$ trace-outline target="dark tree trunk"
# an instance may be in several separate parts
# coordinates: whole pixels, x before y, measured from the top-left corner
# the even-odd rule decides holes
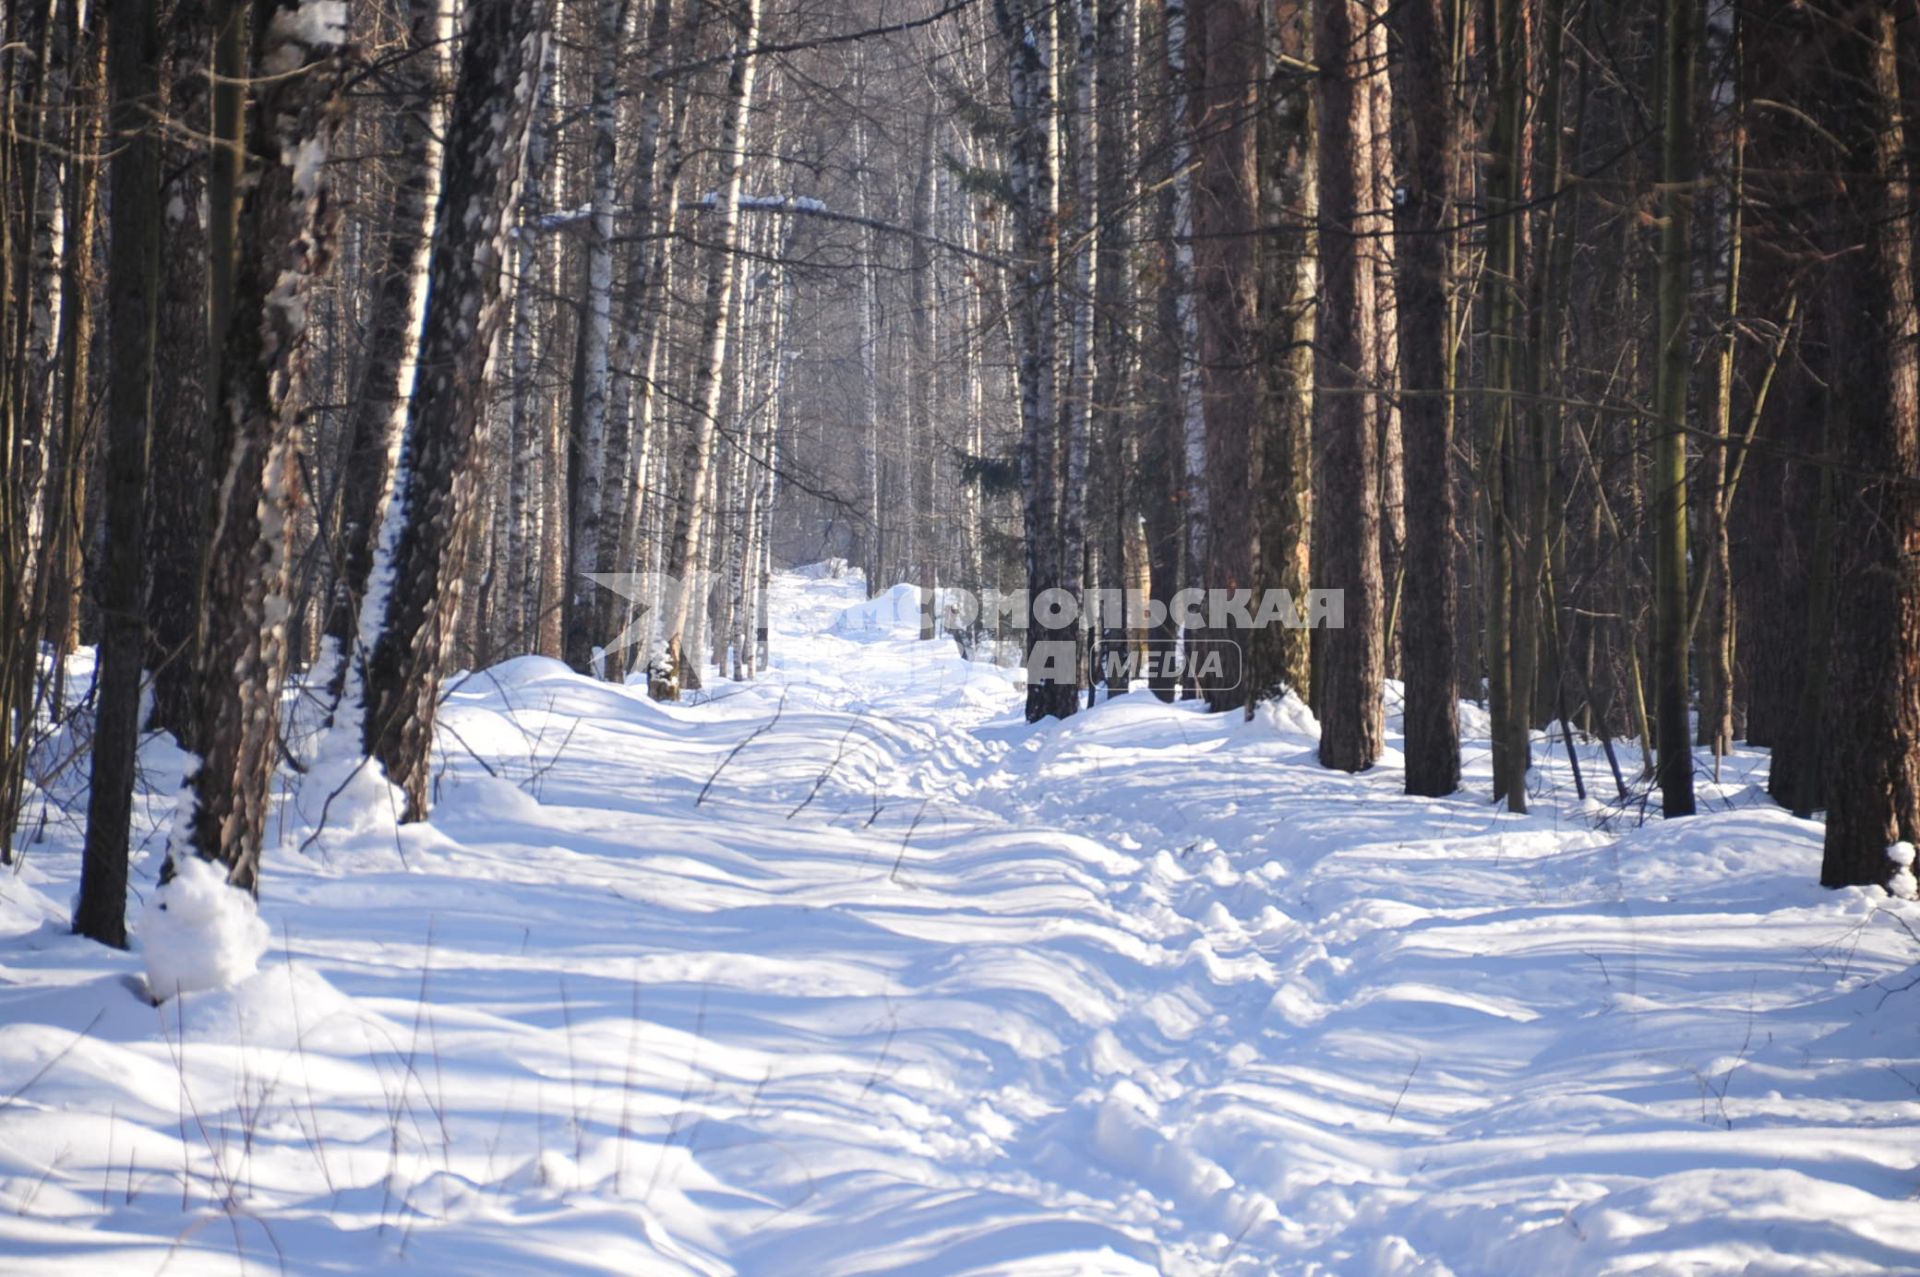
[[[177,126],[162,132],[161,216],[164,220],[154,370],[151,481],[147,505],[147,663],[153,679],[152,728],[171,732],[188,749],[195,748],[191,718],[194,651],[199,621],[200,574],[208,530],[210,459],[208,371],[208,244],[203,205],[207,188],[206,148],[202,140],[210,126],[206,82],[212,33],[205,4],[182,1],[170,17],[165,68],[168,116]]]
[[[1372,767],[1384,747],[1383,688],[1384,670],[1379,445],[1369,385],[1367,326],[1372,322],[1370,260],[1358,251],[1359,199],[1370,190],[1371,170],[1356,134],[1369,120],[1368,92],[1355,70],[1365,64],[1332,57],[1320,65],[1317,117],[1321,278],[1317,356],[1316,449],[1323,463],[1315,505],[1318,528],[1314,571],[1322,587],[1344,591],[1344,625],[1325,631],[1316,660],[1321,669],[1319,758],[1326,767],[1356,772]],[[1352,0],[1317,0],[1315,50],[1353,50],[1366,16]]]
[[[142,608],[144,510],[151,417],[160,221],[158,23],[154,6],[141,0],[114,0],[108,13],[111,167],[108,276],[109,388],[106,441],[105,546],[95,581],[100,615],[91,778],[80,890],[74,930],[106,945],[125,947],[125,903],[144,643]]]
[[[1258,350],[1260,281],[1255,258],[1259,217],[1255,107],[1261,78],[1262,22],[1253,0],[1192,0],[1192,64],[1199,72],[1191,103],[1195,136],[1200,140],[1194,204],[1195,285],[1211,528],[1203,585],[1211,591],[1252,591],[1256,530],[1252,475],[1263,410]],[[1202,690],[1214,711],[1241,708],[1250,693],[1244,670],[1229,670],[1225,679],[1202,677]],[[1247,648],[1251,632],[1232,618],[1210,637]]]
[[[1808,77],[1822,91],[1803,105],[1842,143],[1828,215],[1841,238],[1832,265],[1831,297],[1839,327],[1829,385],[1843,400],[1831,421],[1836,472],[1832,728],[1827,756],[1827,813],[1821,881],[1827,887],[1887,882],[1894,868],[1885,855],[1892,842],[1920,840],[1920,585],[1914,569],[1920,545],[1920,351],[1916,347],[1913,215],[1897,78],[1894,15],[1888,7],[1835,4],[1823,30],[1826,74]]]
[[[307,400],[311,343],[308,310],[317,281],[330,262],[335,211],[324,166],[311,161],[330,152],[340,116],[343,29],[317,30],[291,22],[292,0],[260,0],[253,9],[253,66],[275,72],[259,78],[247,137],[250,177],[235,244],[231,313],[221,349],[215,444],[220,483],[194,683],[201,761],[190,782],[193,792],[185,842],[196,854],[224,865],[231,885],[255,893],[279,741],[281,699],[286,668],[290,541],[296,493],[299,418]],[[292,31],[319,37],[310,45]]]
[[[1461,777],[1455,642],[1454,501],[1449,476],[1454,417],[1448,291],[1450,276],[1448,224],[1455,215],[1454,181],[1458,165],[1458,138],[1449,83],[1451,48],[1441,0],[1402,0],[1391,8],[1400,52],[1395,96],[1407,165],[1402,175],[1404,195],[1395,212],[1398,345],[1401,379],[1407,540],[1405,545],[1401,653],[1405,690],[1406,792],[1438,797],[1456,791]]]
[[[1010,179],[1014,207],[1016,276],[1012,285],[1022,429],[1020,461],[1028,592],[1034,599],[1059,584],[1058,453],[1055,369],[1057,303],[1052,72],[1045,50],[1051,47],[1046,13],[1026,0],[996,0],[995,17],[1008,53],[1010,99],[1014,123]],[[1078,708],[1078,691],[1071,657],[1072,631],[1041,628],[1030,614],[1020,620],[1028,631],[1027,720],[1069,716]]]
[[[1310,0],[1288,0],[1267,10],[1270,26],[1266,41],[1271,61],[1262,77],[1268,87],[1261,112],[1262,221],[1271,229],[1262,237],[1261,362],[1265,371],[1263,420],[1256,446],[1258,546],[1255,580],[1260,590],[1285,589],[1301,608],[1311,576],[1310,550],[1315,282],[1312,233],[1315,195],[1311,81],[1280,72],[1279,59],[1306,61],[1310,55]],[[1304,699],[1309,693],[1309,632],[1282,624],[1257,625],[1248,647],[1249,703],[1291,690]]]
[[[1697,33],[1701,0],[1668,0],[1663,31],[1663,127],[1660,258],[1658,272],[1659,314],[1655,401],[1655,459],[1652,476],[1655,532],[1653,664],[1659,783],[1665,817],[1694,814],[1692,733],[1689,715],[1689,679],[1687,501],[1687,406],[1692,351],[1690,317],[1692,183],[1695,173],[1692,137]]]
[[[1187,481],[1182,430],[1184,411],[1180,299],[1173,238],[1177,219],[1175,184],[1169,172],[1155,172],[1158,188],[1152,216],[1154,311],[1150,326],[1153,338],[1143,355],[1143,379],[1150,402],[1142,432],[1140,497],[1143,511],[1151,599],[1161,619],[1148,632],[1151,649],[1158,657],[1172,656],[1181,628],[1169,609],[1175,592],[1186,583],[1185,518]],[[1165,660],[1156,660],[1149,677],[1150,691],[1163,701],[1173,701],[1178,688]],[[1164,7],[1156,13],[1150,6],[1145,18],[1154,23],[1154,66],[1170,71],[1166,50],[1167,34]],[[1146,150],[1165,156],[1172,150],[1164,127]],[[1155,83],[1158,90],[1172,85]]]

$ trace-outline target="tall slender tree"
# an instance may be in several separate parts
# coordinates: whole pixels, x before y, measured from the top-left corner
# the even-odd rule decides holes
[[[1659,316],[1655,398],[1655,457],[1651,481],[1655,515],[1655,598],[1654,667],[1658,776],[1664,814],[1671,817],[1694,814],[1692,732],[1689,711],[1688,557],[1687,538],[1687,413],[1691,357],[1691,210],[1696,167],[1693,151],[1695,87],[1700,0],[1668,0],[1663,25],[1663,107],[1658,284]]]
[[[722,376],[727,354],[735,279],[732,255],[738,236],[739,208],[747,161],[745,140],[756,72],[755,46],[759,40],[760,0],[741,0],[730,15],[733,27],[725,122],[719,149],[721,169],[713,211],[713,247],[707,268],[699,338],[701,348],[694,391],[695,417],[678,461],[679,485],[665,567],[671,593],[663,611],[661,645],[649,672],[650,692],[657,699],[677,699],[699,660],[698,647],[687,642],[697,600],[696,583],[707,526],[714,451],[725,388]]]
[[[1323,638],[1320,761],[1327,767],[1356,772],[1372,767],[1384,749],[1384,632],[1378,435],[1373,409],[1372,369],[1367,358],[1369,327],[1373,323],[1371,262],[1360,250],[1361,200],[1372,190],[1368,153],[1356,140],[1370,119],[1362,44],[1366,14],[1356,0],[1316,0],[1315,48],[1318,67],[1317,125],[1319,197],[1320,292],[1315,434],[1322,467],[1314,511],[1320,527],[1315,572],[1322,586],[1343,591],[1343,626],[1327,630]]]
[[[108,14],[110,127],[116,148],[111,165],[108,283],[109,390],[103,561],[96,578],[101,630],[97,651],[96,714],[80,894],[74,918],[75,930],[101,943],[124,948],[128,847],[139,727],[141,670],[145,653],[142,601],[145,497],[152,418],[156,305],[159,279],[160,175],[159,159],[160,47],[158,16],[151,5],[135,0],[115,0]]]
[[[1448,37],[1444,0],[1403,0],[1391,9],[1397,47],[1395,98],[1401,152],[1407,159],[1395,217],[1398,362],[1403,395],[1400,416],[1404,437],[1406,532],[1401,648],[1405,691],[1406,792],[1441,797],[1459,788],[1460,772],[1455,643],[1454,498],[1450,480],[1455,406],[1448,295],[1452,276],[1448,226],[1456,214],[1455,181],[1459,163],[1459,137],[1450,83],[1452,41]]]
[[[1200,368],[1211,525],[1203,584],[1210,590],[1245,593],[1251,600],[1258,528],[1249,476],[1255,464],[1257,438],[1264,411],[1259,358],[1260,280],[1255,249],[1259,224],[1256,109],[1261,78],[1262,25],[1258,6],[1250,0],[1192,0],[1193,54],[1199,85],[1192,97],[1193,133],[1201,140],[1195,185],[1194,250]],[[1234,669],[1223,678],[1202,680],[1203,691],[1214,710],[1243,708],[1250,690],[1244,670]],[[1252,635],[1229,617],[1218,637],[1244,651]]]

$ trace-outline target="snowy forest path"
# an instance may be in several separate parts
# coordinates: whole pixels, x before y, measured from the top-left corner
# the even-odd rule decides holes
[[[276,950],[252,980],[154,1009],[139,995],[138,963],[65,933],[66,853],[38,851],[0,902],[0,1096],[0,1229],[7,1272],[99,1271],[108,1255],[197,1274],[288,1262],[288,1271],[641,1273],[755,1277],[1215,1277],[1773,1271],[1768,1255],[1814,1256],[1831,1271],[1919,1270],[1920,1091],[1892,1063],[1912,940],[1881,895],[1813,887],[1820,832],[1764,801],[1764,756],[1735,755],[1709,815],[1669,825],[1573,801],[1564,757],[1541,750],[1530,817],[1488,809],[1485,740],[1468,743],[1468,792],[1443,802],[1404,797],[1397,753],[1359,777],[1319,767],[1312,718],[1291,698],[1246,721],[1135,693],[1028,726],[1014,673],[919,637],[910,586],[868,600],[858,583],[814,571],[775,578],[771,669],[753,683],[718,680],[680,705],[527,657],[460,679],[445,704],[433,819],[401,827],[375,788],[342,794],[320,830],[301,827],[313,795],[290,795],[262,895]],[[179,758],[152,751],[146,827],[162,827]],[[149,838],[135,886],[150,891],[159,846]]]

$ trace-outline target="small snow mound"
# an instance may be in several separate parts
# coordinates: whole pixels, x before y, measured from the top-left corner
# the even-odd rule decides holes
[[[197,1043],[234,1043],[258,1049],[345,1051],[364,1049],[366,1028],[376,1019],[357,1010],[352,1002],[320,974],[306,964],[287,962],[265,966],[230,987],[179,1003],[184,1038]]]
[[[405,792],[390,782],[377,761],[347,753],[332,753],[316,761],[291,797],[292,819],[288,824],[296,846],[304,846],[311,837],[324,836],[329,846],[371,837],[390,842],[406,803]]]
[[[900,583],[868,601],[842,609],[833,620],[832,631],[838,634],[903,634],[909,630],[917,637],[920,624],[922,593],[920,587],[910,583]]]
[[[250,895],[227,884],[223,868],[196,855],[184,855],[175,860],[175,876],[155,892],[142,917],[139,936],[147,970],[148,988],[157,1001],[164,1001],[181,993],[230,987],[252,975],[270,937]]]
[[[1920,882],[1914,874],[1915,849],[1912,843],[1903,840],[1892,844],[1886,851],[1887,858],[1896,868],[1891,876],[1887,888],[1890,894],[1899,898],[1911,900],[1920,895]]]
[[[1282,735],[1302,736],[1317,740],[1321,733],[1320,725],[1309,707],[1295,692],[1289,690],[1279,697],[1261,702],[1257,711],[1261,720]]]

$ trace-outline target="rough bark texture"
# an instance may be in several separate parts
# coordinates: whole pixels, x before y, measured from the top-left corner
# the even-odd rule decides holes
[[[1253,0],[1192,0],[1193,58],[1200,77],[1192,100],[1194,135],[1200,139],[1194,206],[1195,289],[1211,527],[1204,587],[1231,592],[1253,590],[1257,528],[1253,501],[1256,440],[1264,409],[1258,352],[1260,283],[1255,254],[1259,220],[1255,105],[1261,77],[1262,23]],[[1239,709],[1250,693],[1244,669],[1230,669],[1224,678],[1201,678],[1203,692],[1213,710]],[[1229,621],[1211,636],[1244,650],[1252,638],[1248,627]]]
[[[1311,5],[1287,0],[1269,8],[1269,64],[1262,81],[1268,88],[1261,113],[1262,221],[1271,228],[1261,240],[1261,359],[1266,375],[1261,433],[1256,442],[1258,545],[1256,584],[1261,589],[1285,589],[1299,608],[1310,582],[1312,433],[1316,272],[1313,227],[1316,205],[1311,80],[1293,69],[1310,58]],[[1247,653],[1250,714],[1255,700],[1292,691],[1305,700],[1311,681],[1309,631],[1284,625],[1267,625],[1256,630]]]
[[[1395,212],[1398,349],[1403,398],[1400,414],[1404,443],[1406,526],[1401,643],[1405,698],[1406,792],[1437,797],[1457,790],[1460,778],[1455,639],[1454,502],[1450,473],[1454,412],[1451,377],[1449,304],[1450,256],[1445,228],[1455,215],[1454,178],[1458,164],[1458,138],[1448,77],[1450,52],[1442,0],[1403,0],[1392,8],[1400,50],[1396,90],[1404,156],[1403,198]]]
[[[476,0],[469,6],[463,52],[448,129],[430,270],[430,295],[419,352],[423,369],[409,410],[404,455],[403,517],[385,623],[368,662],[365,746],[407,796],[406,820],[427,815],[434,722],[474,521],[488,357],[503,310],[500,282],[510,212],[515,206],[546,23],[546,4],[503,0]]]
[[[1359,64],[1328,56],[1320,62],[1318,108],[1321,280],[1317,369],[1316,446],[1322,465],[1315,505],[1319,530],[1315,570],[1322,588],[1344,590],[1344,626],[1326,631],[1322,643],[1320,762],[1331,768],[1356,772],[1372,767],[1384,746],[1383,680],[1384,668],[1378,465],[1379,438],[1369,392],[1366,329],[1375,319],[1366,303],[1370,262],[1357,250],[1358,203],[1372,176],[1354,136],[1366,125],[1368,102]],[[1315,50],[1353,50],[1365,15],[1355,0],[1316,0]]]
[[[392,473],[414,383],[440,159],[439,139],[444,123],[438,74],[441,0],[407,0],[411,10],[406,50],[388,72],[398,105],[392,161],[396,175],[386,219],[384,254],[366,327],[367,359],[352,409],[337,521],[335,580],[327,611],[326,632],[338,652],[331,691],[338,696],[350,662],[366,659],[359,647],[360,617],[392,484]]]
[[[585,263],[585,307],[580,336],[581,373],[570,434],[575,450],[571,476],[569,559],[563,657],[578,672],[591,671],[602,610],[595,575],[607,570],[603,529],[603,490],[607,480],[610,365],[613,335],[614,209],[618,152],[615,101],[619,51],[626,20],[626,0],[597,0],[593,30],[598,45],[593,54],[591,190],[590,235]]]
[[[1887,882],[1893,869],[1885,854],[1892,842],[1920,840],[1920,583],[1914,571],[1920,544],[1920,358],[1914,296],[1914,227],[1896,68],[1894,17],[1882,6],[1835,5],[1827,26],[1826,75],[1811,77],[1825,92],[1805,105],[1844,145],[1833,183],[1831,217],[1848,247],[1835,260],[1831,299],[1840,326],[1831,385],[1847,400],[1833,420],[1834,462],[1845,469],[1835,510],[1835,627],[1831,697],[1833,720],[1827,762],[1827,812],[1821,882],[1829,886]]]
[[[1669,0],[1664,27],[1664,85],[1659,316],[1655,401],[1655,458],[1652,478],[1655,527],[1655,587],[1654,668],[1658,774],[1664,816],[1686,816],[1694,813],[1692,734],[1689,712],[1689,688],[1686,416],[1691,362],[1691,335],[1689,327],[1691,192],[1684,188],[1694,179],[1693,128],[1695,46],[1700,0]]]
[[[147,506],[147,666],[153,677],[152,727],[174,733],[186,748],[195,748],[191,719],[193,651],[198,628],[201,558],[207,535],[211,462],[208,422],[208,246],[206,221],[207,149],[202,139],[210,126],[207,74],[212,33],[206,4],[184,0],[175,6],[165,35],[167,114],[177,127],[163,131],[161,215],[164,219],[153,398],[152,478]]]
[[[1009,90],[1014,122],[1009,175],[1014,211],[1016,260],[1013,303],[1021,419],[1020,467],[1028,590],[1036,600],[1060,581],[1055,371],[1056,297],[1055,191],[1052,75],[1046,55],[1053,48],[1045,12],[1032,9],[1024,0],[995,0],[995,18],[1009,54]],[[1038,644],[1066,642],[1067,632],[1042,628],[1027,618],[1029,662],[1026,715],[1029,721],[1070,715],[1077,708],[1078,691],[1068,670],[1045,676],[1032,661]]]
[[[109,403],[106,439],[105,544],[95,586],[102,618],[97,648],[96,715],[80,893],[74,921],[75,931],[113,947],[124,947],[128,849],[144,645],[142,610],[144,507],[151,420],[160,215],[160,179],[157,129],[159,40],[157,14],[143,0],[115,0],[109,11],[110,132],[117,149],[111,162],[108,280]]]
[[[263,0],[254,9],[253,65],[259,75],[247,140],[250,181],[238,223],[231,314],[221,351],[214,445],[220,482],[207,575],[203,638],[195,658],[195,698],[201,759],[189,782],[193,791],[183,842],[196,854],[224,865],[231,885],[257,892],[260,851],[267,821],[271,778],[279,755],[280,702],[287,661],[288,543],[296,494],[297,421],[306,401],[311,347],[307,310],[317,279],[329,264],[335,211],[323,166],[311,162],[329,151],[339,120],[342,29],[316,30],[293,23],[297,3]]]

